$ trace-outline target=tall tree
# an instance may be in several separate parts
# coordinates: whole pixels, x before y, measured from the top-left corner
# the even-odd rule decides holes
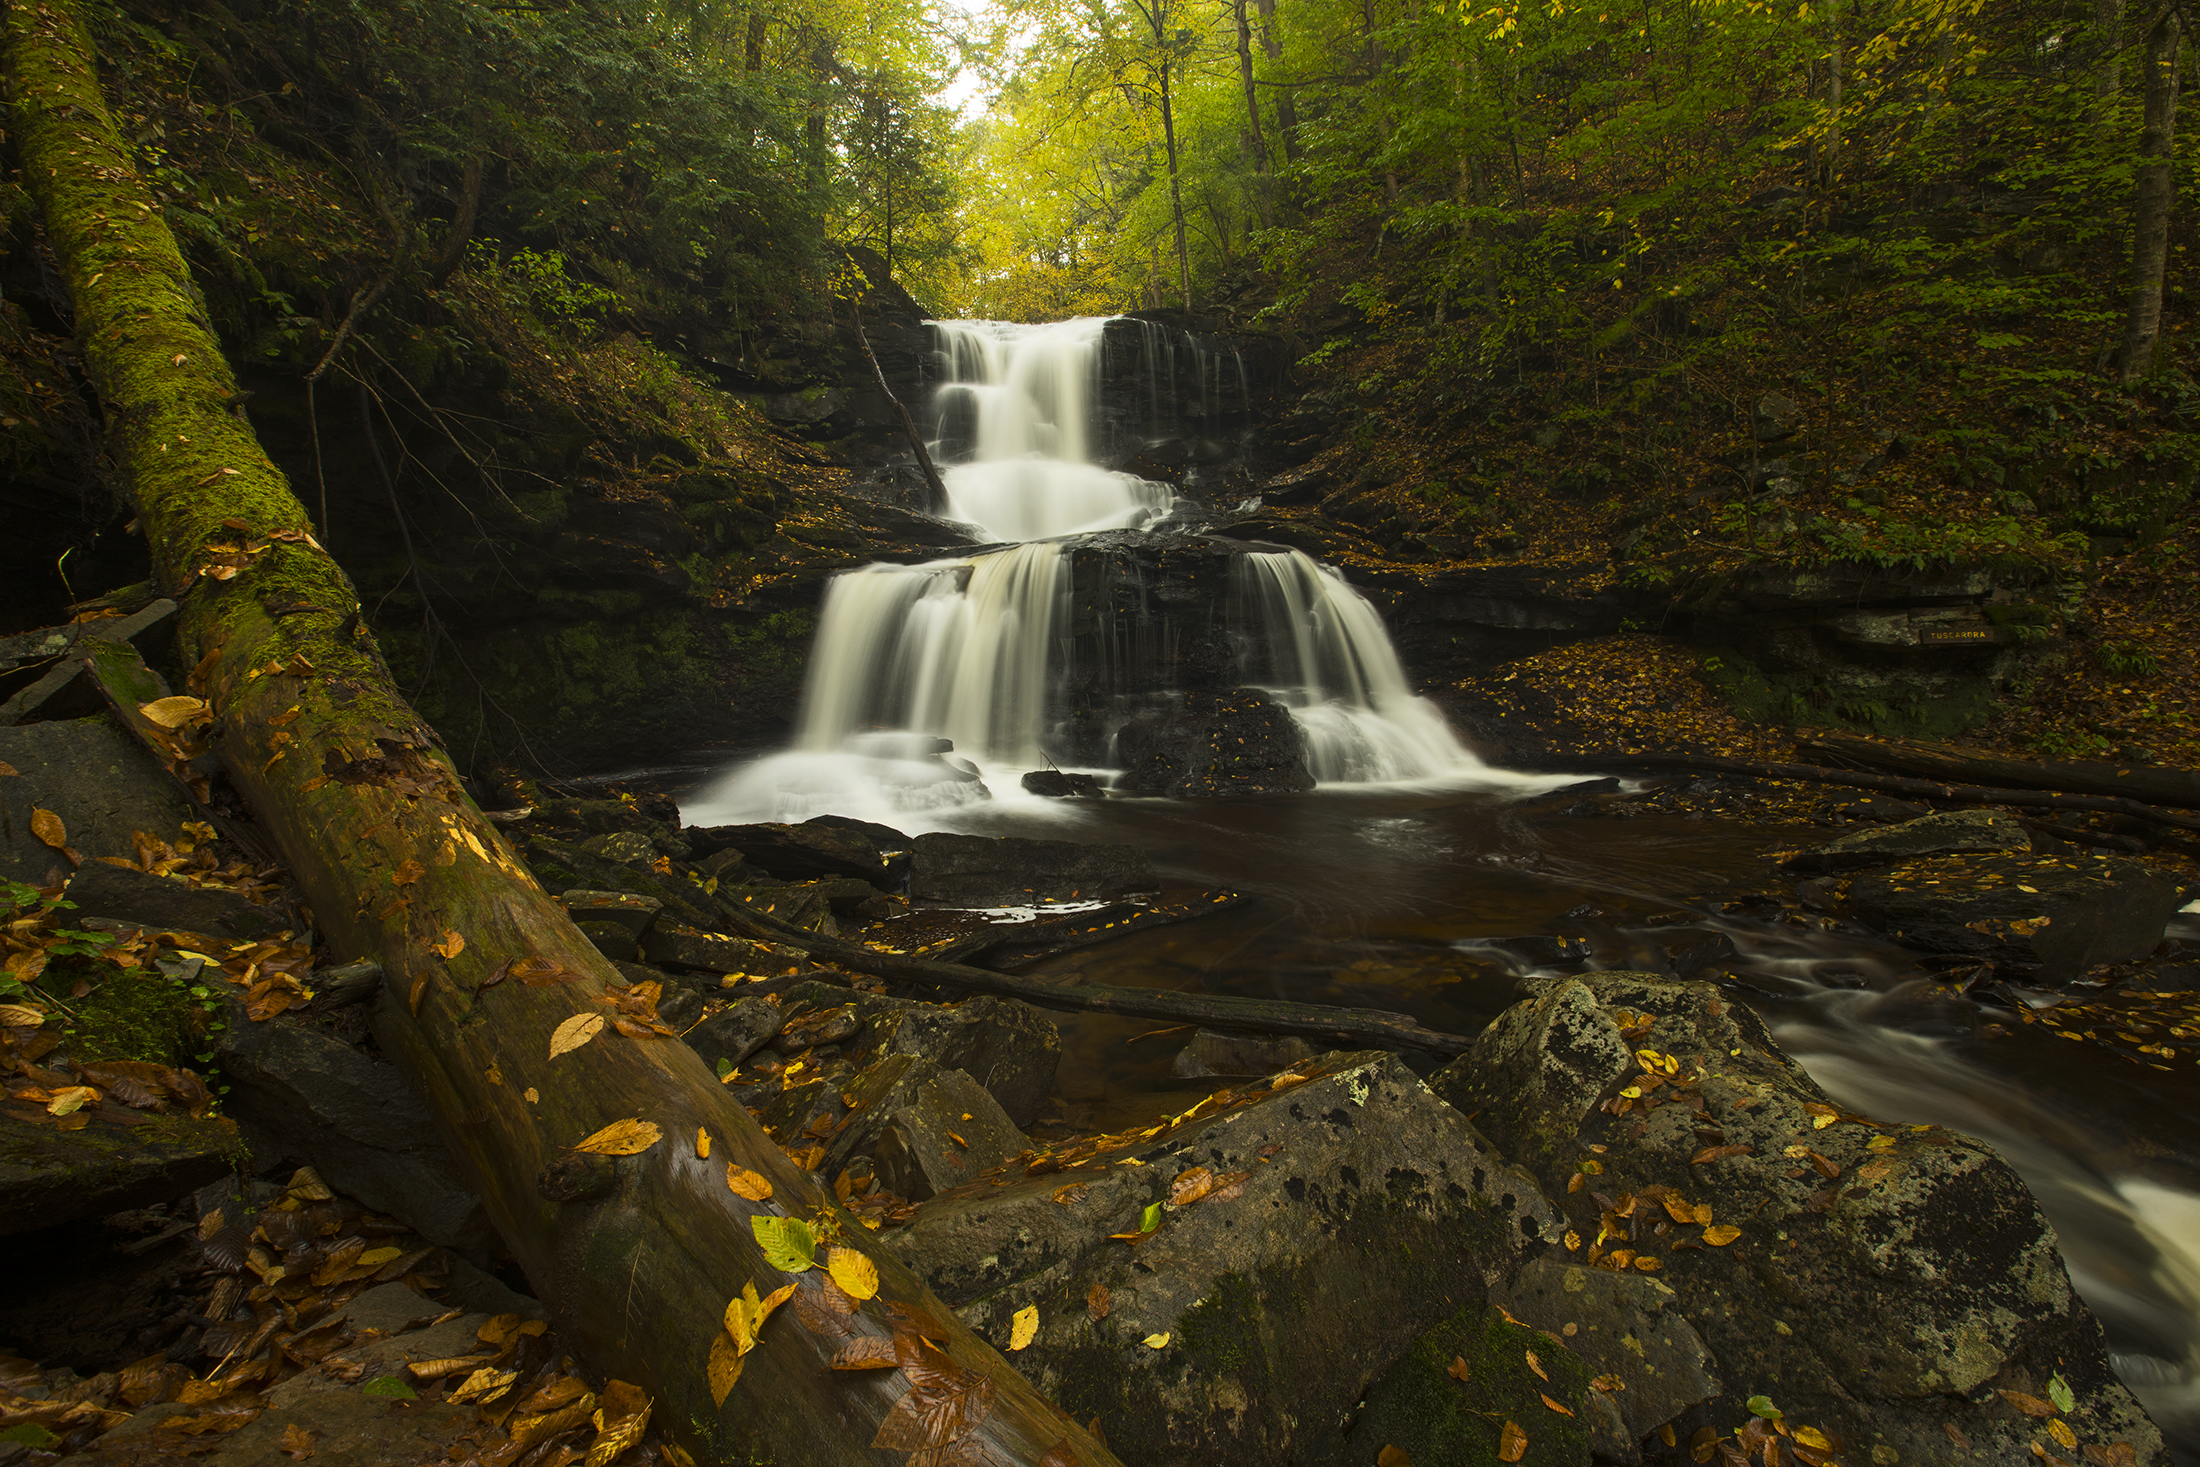
[[[280,849],[334,949],[378,960],[392,988],[377,1017],[378,1038],[418,1079],[509,1247],[584,1353],[655,1400],[655,1419],[698,1459],[841,1467],[887,1446],[932,1459],[1107,1466],[1115,1458],[1049,1405],[782,1154],[687,1046],[659,1039],[631,1012],[639,1002],[467,799],[439,744],[393,685],[348,578],[314,537],[309,518],[245,421],[227,410],[238,390],[160,205],[110,116],[74,0],[12,0],[5,9],[5,68],[23,174],[74,308],[77,339],[151,549],[156,580],[183,605],[181,634],[232,778]],[[789,1245],[824,1234],[862,1263],[841,1272],[856,1287],[835,1297]],[[795,1306],[762,1325],[744,1302],[790,1284]],[[634,1138],[613,1157],[574,1147],[616,1121]],[[728,1187],[732,1162],[769,1181],[760,1202]],[[880,1368],[835,1372],[829,1363],[851,1341]]]
[[[2179,94],[2180,23],[2175,7],[2169,7],[2157,18],[2144,39],[2140,62],[2144,109],[2135,182],[2130,286],[2121,352],[2120,379],[2127,385],[2142,379],[2151,369],[2160,331],[2170,217],[2174,201],[2173,153]]]

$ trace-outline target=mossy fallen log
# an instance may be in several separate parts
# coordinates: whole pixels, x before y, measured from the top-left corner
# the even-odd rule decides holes
[[[128,478],[160,587],[182,605],[182,641],[221,756],[340,956],[375,959],[390,977],[376,1025],[384,1046],[415,1074],[522,1268],[593,1363],[653,1397],[655,1422],[700,1459],[839,1467],[890,1447],[924,1461],[1096,1466],[1116,1459],[1042,1398],[770,1142],[691,1051],[649,1025],[647,994],[612,993],[619,980],[463,793],[437,740],[394,687],[347,577],[316,540],[313,524],[234,406],[237,385],[202,315],[175,240],[104,105],[91,46],[72,0],[32,0],[6,9],[6,63],[23,181],[36,202],[73,304],[84,365],[103,403],[113,456]],[[862,1262],[837,1269],[866,1300],[832,1288],[784,1247],[768,1256],[754,1224],[780,1236],[821,1234]],[[763,1322],[740,1306],[745,1285],[767,1297],[791,1284],[789,1316]],[[575,1146],[616,1122],[639,1122],[608,1155]],[[729,1162],[769,1183],[732,1190]],[[873,1368],[830,1370],[836,1355]]]

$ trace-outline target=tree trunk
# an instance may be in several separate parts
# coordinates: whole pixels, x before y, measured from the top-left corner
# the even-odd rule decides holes
[[[2093,30],[2095,43],[2101,53],[2093,74],[2094,126],[2097,135],[2106,137],[2113,128],[2116,102],[2122,87],[2124,36],[2124,0],[2094,0]]]
[[[1256,172],[1266,173],[1269,169],[1268,154],[1256,92],[1251,47],[1251,35],[1246,0],[1232,0],[1236,31],[1237,51],[1242,88],[1249,119],[1249,133]]]
[[[1193,301],[1189,277],[1187,232],[1179,179],[1179,155],[1173,120],[1171,67],[1164,61],[1160,69],[1160,97],[1181,295],[1184,308],[1190,311]],[[1157,24],[1157,39],[1161,31]]]
[[[2049,790],[2136,800],[2144,803],[2200,809],[2200,774],[2185,770],[2087,761],[2044,761],[2022,760],[1950,746],[1899,740],[1869,739],[1853,735],[1827,732],[1797,738],[1797,751],[1843,767],[1879,769],[1899,774],[1977,785]]]
[[[7,67],[23,170],[74,305],[84,364],[106,407],[112,450],[129,477],[159,583],[182,605],[184,653],[214,712],[217,747],[340,956],[375,958],[390,977],[376,1021],[380,1041],[417,1078],[529,1280],[591,1363],[655,1398],[655,1419],[700,1459],[836,1466],[875,1459],[872,1442],[989,1463],[1112,1464],[1116,1459],[1044,1400],[784,1156],[685,1045],[604,1023],[589,1041],[552,1059],[552,1033],[579,1020],[604,1020],[615,975],[466,798],[434,737],[393,687],[347,578],[313,538],[306,514],[243,420],[223,410],[236,385],[214,338],[197,317],[185,262],[100,97],[92,48],[69,0],[16,1],[6,10]],[[876,1266],[880,1293],[850,1316],[831,1312],[815,1270],[789,1278],[767,1263],[750,1225],[757,1217],[808,1218]],[[763,1293],[796,1281],[803,1315],[770,1320],[719,1404],[707,1376],[728,1303],[750,1281]],[[632,1157],[586,1156],[570,1148],[608,1123],[637,1117],[662,1129],[662,1138]],[[845,1338],[901,1336],[906,1367],[836,1372],[825,1368]],[[752,1204],[728,1189],[729,1160],[769,1178],[771,1200]]]
[[[759,5],[752,3],[747,14],[744,59],[744,72],[753,74],[761,70],[763,66],[767,28],[767,19]]]
[[[1277,130],[1280,135],[1284,159],[1294,162],[1298,156],[1297,121],[1294,96],[1289,86],[1278,89],[1276,108]],[[1283,48],[1276,26],[1276,0],[1253,0],[1260,19],[1259,36],[1264,55],[1273,70],[1283,57]]]
[[[2138,382],[2150,372],[2159,335],[2170,213],[2174,201],[2173,148],[2178,96],[2178,56],[2181,33],[2175,9],[2165,12],[2148,33],[2141,62],[2144,109],[2136,183],[2131,286],[2121,354],[2120,380],[2127,386]]]

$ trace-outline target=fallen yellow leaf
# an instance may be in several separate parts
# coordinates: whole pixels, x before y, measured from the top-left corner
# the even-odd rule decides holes
[[[1036,1335],[1039,1322],[1039,1314],[1036,1306],[1028,1306],[1013,1315],[1010,1340],[1007,1347],[1011,1352],[1020,1351],[1028,1347]]]
[[[876,1266],[868,1257],[850,1248],[834,1247],[828,1257],[827,1270],[834,1283],[852,1298],[860,1301],[874,1297],[878,1293],[879,1281]]]
[[[558,1025],[552,1036],[548,1057],[553,1059],[577,1049],[591,1041],[604,1027],[604,1018],[598,1014],[577,1014]]]
[[[616,1156],[635,1155],[650,1148],[662,1138],[661,1129],[654,1123],[635,1118],[615,1122],[595,1132],[574,1146],[574,1150],[592,1154]]]
[[[734,1193],[751,1201],[764,1201],[771,1198],[774,1192],[770,1181],[757,1172],[729,1163],[727,1173],[727,1184]]]

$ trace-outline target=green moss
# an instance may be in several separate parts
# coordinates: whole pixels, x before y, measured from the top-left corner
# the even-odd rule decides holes
[[[202,1000],[188,986],[150,969],[118,970],[98,961],[67,964],[67,970],[81,976],[104,971],[108,975],[81,1000],[66,999],[76,1016],[67,1033],[68,1048],[75,1057],[88,1060],[117,1059],[145,1060],[168,1065],[188,1064],[196,1035],[204,1030],[206,1022]]]
[[[1365,1405],[1350,1434],[1347,1460],[1371,1462],[1384,1446],[1398,1446],[1416,1462],[1451,1463],[1496,1462],[1506,1422],[1515,1423],[1528,1437],[1522,1467],[1556,1467],[1588,1460],[1589,1370],[1575,1356],[1540,1332],[1512,1324],[1491,1306],[1467,1306],[1425,1333],[1367,1392]],[[1566,1412],[1552,1410],[1545,1397],[1566,1408]],[[1527,1363],[1532,1352],[1543,1376]]]

